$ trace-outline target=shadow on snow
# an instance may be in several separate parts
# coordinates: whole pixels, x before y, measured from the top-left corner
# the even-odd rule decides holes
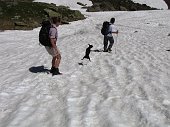
[[[29,71],[33,73],[49,73],[50,70],[48,68],[47,70],[45,66],[44,68],[43,64],[42,66],[38,66],[29,68]]]

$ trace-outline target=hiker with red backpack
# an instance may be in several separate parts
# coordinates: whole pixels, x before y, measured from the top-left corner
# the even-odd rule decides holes
[[[53,74],[51,75],[59,75],[61,74],[59,70],[59,67],[61,59],[61,55],[59,50],[57,46],[58,32],[57,28],[61,23],[61,19],[57,17],[53,17],[52,19],[52,23],[51,25],[50,21],[46,21],[42,23],[42,27],[39,34],[39,40],[41,45],[45,46],[45,48],[49,54],[53,57],[52,60],[52,66],[50,72],[51,73]]]
[[[116,28],[114,24],[115,22],[115,18],[111,18],[110,21],[111,22],[105,21],[103,24],[103,28],[102,26],[101,32],[104,36],[104,42],[103,40],[104,48],[104,52],[111,52],[112,51],[112,47],[114,43],[114,39],[113,34],[118,34],[118,30]],[[110,44],[108,46],[108,42],[109,40]]]

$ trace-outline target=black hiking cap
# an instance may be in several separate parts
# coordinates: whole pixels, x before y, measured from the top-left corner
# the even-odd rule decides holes
[[[111,18],[110,21],[112,23],[116,22],[115,21],[115,18]]]

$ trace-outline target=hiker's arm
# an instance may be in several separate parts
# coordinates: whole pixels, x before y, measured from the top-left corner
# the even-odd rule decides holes
[[[118,34],[118,29],[116,32],[113,32],[111,33]]]
[[[52,48],[57,49],[56,43],[57,39],[56,38],[56,33],[58,31],[54,28],[50,28],[49,34],[50,40],[52,47]]]
[[[118,30],[115,26],[111,25],[112,30],[112,34],[118,34]]]

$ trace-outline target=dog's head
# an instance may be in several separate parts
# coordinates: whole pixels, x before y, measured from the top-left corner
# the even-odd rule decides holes
[[[94,46],[89,44],[88,43],[90,49],[91,48]]]

